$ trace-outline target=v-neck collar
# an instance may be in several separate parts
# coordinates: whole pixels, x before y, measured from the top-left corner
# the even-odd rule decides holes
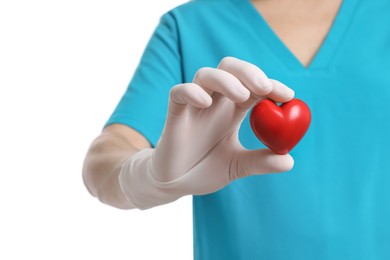
[[[269,25],[261,14],[249,0],[232,0],[237,4],[236,8],[242,8],[242,13],[254,29],[258,31],[258,35],[264,39],[265,44],[267,44],[270,50],[289,70],[300,71],[323,70],[328,67],[335,53],[337,48],[342,41],[351,19],[354,13],[354,9],[358,0],[343,0],[343,1],[332,24],[330,29],[320,47],[308,66],[306,68],[291,51],[287,47],[284,43],[276,34]]]

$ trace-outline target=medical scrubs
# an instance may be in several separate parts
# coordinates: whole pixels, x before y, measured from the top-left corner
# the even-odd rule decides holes
[[[306,102],[312,113],[312,123],[305,137],[291,152],[295,160],[295,166],[290,172],[247,177],[236,181],[219,191],[211,194],[193,197],[194,243],[194,259],[202,260],[390,260],[390,23],[390,0],[344,0],[324,42],[308,67],[303,66],[272,30],[249,0],[195,0],[177,7],[163,15],[147,46],[137,69],[126,91],[106,125],[118,123],[130,126],[140,132],[155,146],[161,134],[165,120],[170,89],[175,85],[184,82],[191,82],[196,71],[202,67],[216,67],[223,57],[232,56],[255,64],[271,78],[279,80],[294,90],[296,97]],[[247,149],[257,149],[265,146],[254,136],[247,117],[241,125],[239,136],[241,142]]]

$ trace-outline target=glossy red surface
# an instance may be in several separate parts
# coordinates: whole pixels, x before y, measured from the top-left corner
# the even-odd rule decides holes
[[[309,127],[311,120],[311,113],[309,107],[302,101],[298,99],[294,99],[279,106],[274,102],[268,99],[263,99],[254,106],[250,115],[250,121],[252,129],[261,142],[262,142],[274,152],[277,154],[286,154],[295,147],[305,134]]]

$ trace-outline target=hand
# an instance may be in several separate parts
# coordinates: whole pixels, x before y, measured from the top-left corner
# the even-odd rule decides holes
[[[255,65],[233,58],[229,57],[222,60],[217,69],[211,68],[201,68],[196,74],[192,83],[180,84],[171,89],[168,114],[162,136],[155,149],[146,149],[132,156],[124,168],[121,180],[122,189],[136,207],[147,208],[173,201],[184,195],[193,194],[205,194],[217,191],[236,179],[251,175],[285,171],[290,170],[294,164],[291,155],[277,155],[267,149],[256,150],[252,151],[244,148],[240,143],[238,137],[239,128],[249,109],[262,98],[270,98],[277,102],[286,102],[292,99],[294,95],[293,91],[278,81],[268,79],[266,75]]]

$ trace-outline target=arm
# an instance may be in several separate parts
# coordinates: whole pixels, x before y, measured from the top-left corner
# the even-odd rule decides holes
[[[83,168],[83,181],[90,193],[104,203],[122,209],[129,209],[131,206],[119,187],[118,176],[123,162],[132,155],[142,149],[151,147],[150,143],[141,134],[129,127],[119,124],[113,124],[106,127],[103,131],[92,143],[85,158]]]
[[[178,35],[175,20],[171,12],[163,15],[145,50],[137,69],[134,74],[124,95],[113,113],[107,122],[103,131],[92,143],[86,156],[83,167],[83,180],[90,193],[104,203],[116,207],[124,209],[133,208],[122,192],[119,183],[118,177],[124,161],[142,149],[151,147],[151,144],[155,145],[163,128],[167,103],[170,88],[182,80]],[[142,126],[134,124],[133,120],[142,122]],[[126,125],[131,125],[141,133],[139,133]],[[118,118],[117,115],[125,115],[124,118]]]
[[[236,179],[251,175],[286,171],[292,168],[293,160],[290,155],[277,155],[266,149],[250,151],[244,148],[238,140],[238,128],[251,107],[259,100],[266,97],[279,102],[285,102],[293,98],[294,92],[279,82],[268,79],[260,69],[249,63],[233,58],[224,58],[217,69],[205,68],[200,69],[195,76],[193,83],[181,84],[171,88],[167,116],[163,132],[155,149],[140,149],[148,147],[145,139],[134,137],[135,131],[125,127],[107,127],[101,136],[94,141],[87,155],[84,170],[84,179],[91,193],[99,198],[102,202],[121,208],[133,208],[146,209],[172,202],[185,195],[199,195],[212,193],[224,187]]]

